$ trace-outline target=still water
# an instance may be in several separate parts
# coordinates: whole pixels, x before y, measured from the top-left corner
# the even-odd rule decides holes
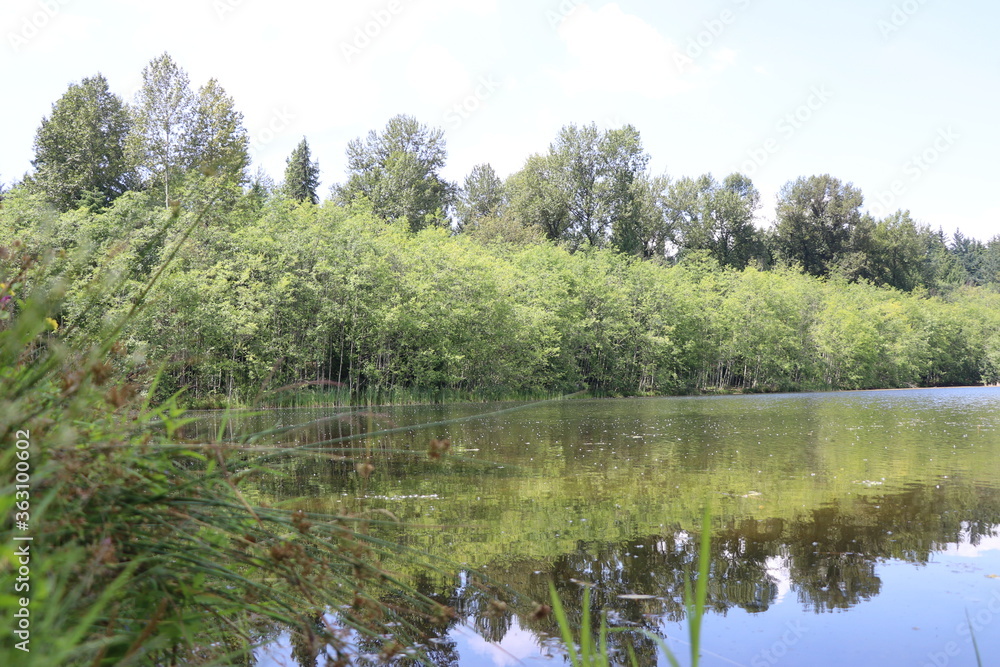
[[[333,461],[328,457],[296,457],[281,464],[285,474],[253,489],[254,500],[331,514],[385,510],[402,522],[388,537],[486,573],[493,581],[540,601],[548,600],[548,582],[554,580],[571,617],[579,618],[583,584],[592,584],[592,608],[607,610],[612,624],[652,630],[680,656],[687,655],[687,627],[682,599],[685,573],[695,561],[703,506],[712,507],[711,575],[702,638],[703,666],[976,665],[970,625],[985,664],[1000,664],[1000,388],[945,389],[719,397],[563,401],[523,406],[509,404],[387,408],[309,424],[335,412],[321,409],[272,411],[236,426],[258,430],[276,425],[307,424],[283,435],[285,442],[303,444],[365,433],[373,435],[351,442],[375,468],[367,480],[356,474],[354,461]],[[498,666],[564,664],[548,624],[497,612],[468,578],[424,575],[419,588],[456,609],[459,616],[431,647],[435,665]],[[295,664],[280,641],[258,654],[258,665]],[[634,645],[643,665],[668,664],[653,641],[638,639]],[[425,455],[431,438],[448,438],[453,447],[439,462]]]

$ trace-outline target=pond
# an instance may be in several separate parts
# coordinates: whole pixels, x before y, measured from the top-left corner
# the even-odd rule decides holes
[[[280,464],[284,473],[252,489],[253,500],[334,514],[383,509],[402,522],[386,536],[485,573],[493,582],[545,602],[549,580],[554,581],[572,618],[579,618],[583,585],[592,585],[592,608],[607,610],[612,624],[651,629],[681,657],[688,652],[682,582],[694,562],[703,506],[712,505],[711,575],[702,637],[703,665],[976,665],[973,632],[985,664],[1000,664],[1000,388],[941,389],[717,397],[571,400],[524,405],[471,405],[383,408],[326,420],[335,410],[271,410],[235,426],[259,430],[275,425],[305,424],[285,434],[286,441],[300,444],[369,433],[349,444],[363,447],[374,469],[367,479],[357,474],[353,463],[322,456],[294,457]],[[458,618],[432,646],[435,665],[494,666],[563,664],[549,624],[522,620],[488,607],[489,599],[465,577],[426,575],[419,588],[456,609]],[[258,665],[295,664],[281,640],[257,654]],[[634,645],[643,665],[668,664],[653,641],[638,639]],[[426,457],[429,441],[447,437],[452,449],[437,462]]]

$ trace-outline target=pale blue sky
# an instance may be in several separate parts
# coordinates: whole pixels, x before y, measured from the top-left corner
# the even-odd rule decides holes
[[[1000,7],[984,2],[847,0],[819,3],[778,0],[722,0],[718,2],[463,0],[384,0],[322,4],[296,0],[175,0],[167,4],[116,0],[5,0],[0,20],[0,58],[5,104],[0,105],[0,180],[10,183],[31,168],[33,133],[69,83],[102,71],[115,91],[131,102],[144,64],[165,50],[189,73],[195,88],[214,76],[235,99],[254,142],[254,161],[280,180],[286,157],[305,134],[322,169],[323,191],[343,178],[346,143],[402,112],[444,129],[450,158],[444,175],[460,182],[476,163],[490,162],[503,177],[520,167],[530,154],[544,151],[563,124],[596,122],[602,128],[631,123],[640,131],[654,171],[675,177],[748,172],[762,193],[761,225],[769,222],[778,188],[795,177],[827,172],[862,189],[868,209],[879,215],[904,207],[919,221],[986,240],[1000,233],[1000,206],[991,174],[1000,133],[996,119],[1000,92],[1000,49],[995,44]],[[373,35],[366,44],[355,39],[366,24]],[[471,111],[454,111],[463,101]]]

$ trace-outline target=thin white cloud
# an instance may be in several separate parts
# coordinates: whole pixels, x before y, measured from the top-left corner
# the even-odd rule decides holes
[[[773,579],[776,584],[777,591],[773,603],[775,605],[780,604],[785,597],[791,590],[791,579],[789,566],[786,559],[778,556],[773,556],[765,559],[766,569],[768,575]]]
[[[949,543],[944,545],[943,552],[949,555],[970,558],[978,558],[983,556],[984,552],[1000,550],[1000,534],[980,536],[977,544],[972,544],[968,522],[963,522],[963,528],[957,543]],[[1000,531],[1000,525],[993,526],[993,533]]]
[[[662,36],[653,26],[634,14],[627,14],[614,2],[595,11],[586,5],[576,8],[558,27],[558,34],[576,65],[572,69],[556,74],[568,93],[631,93],[650,98],[656,99],[688,89],[689,85],[683,78],[677,63],[682,54],[674,44]]]
[[[525,664],[523,660],[529,660],[537,655],[540,649],[538,637],[533,633],[527,630],[523,630],[515,618],[510,629],[506,633],[500,642],[496,643],[489,642],[477,634],[469,634],[468,642],[470,649],[478,655],[487,657],[495,667],[512,667]],[[472,628],[467,628],[473,632]]]
[[[56,54],[70,46],[84,47],[92,37],[93,29],[100,23],[96,19],[73,12],[57,4],[47,5],[19,3],[18,11],[10,11],[2,29],[3,43],[0,47],[16,55],[31,57]]]
[[[427,12],[433,12],[437,10],[461,11],[465,11],[485,16],[495,14],[498,8],[498,0],[438,0],[435,2],[429,2],[426,0],[421,0],[428,3]]]
[[[427,43],[419,46],[409,55],[406,67],[406,80],[411,89],[412,95],[424,104],[438,104],[442,107],[468,94],[473,87],[473,78],[467,67],[444,46],[437,43]]]
[[[737,52],[731,49],[725,48],[718,51],[713,52],[710,54],[713,62],[712,69],[716,71],[720,71],[736,63]]]

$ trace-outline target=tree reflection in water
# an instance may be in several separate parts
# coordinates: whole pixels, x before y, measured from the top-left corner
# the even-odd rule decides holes
[[[548,599],[548,581],[554,581],[572,623],[580,623],[584,584],[592,584],[591,611],[607,610],[611,624],[662,633],[685,619],[684,580],[696,562],[701,499],[715,497],[707,604],[712,614],[725,616],[733,609],[764,620],[780,601],[792,601],[817,614],[847,610],[880,596],[886,601],[900,596],[884,589],[879,565],[888,561],[927,564],[946,544],[975,544],[999,533],[1000,491],[996,478],[1000,443],[995,394],[973,389],[955,390],[725,398],[571,402],[542,406],[511,420],[506,417],[383,438],[377,431],[403,422],[435,421],[482,411],[477,406],[389,411],[392,423],[382,413],[316,422],[295,436],[297,442],[325,441],[361,434],[361,455],[374,466],[369,478],[358,476],[354,460],[338,460],[336,445],[324,457],[295,453],[273,459],[278,474],[259,478],[247,492],[249,499],[332,516],[390,512],[401,522],[373,527],[379,538],[459,563],[455,576],[431,575],[402,561],[391,565],[403,578],[456,613],[443,624],[432,618],[407,619],[429,638],[425,648],[438,665],[458,664],[463,632],[494,642],[531,632],[542,646],[556,633],[551,619],[531,615],[537,604]],[[653,664],[656,643],[637,632],[608,637],[619,650],[630,641],[644,664]],[[440,462],[426,460],[428,440],[448,436],[455,448]],[[361,651],[377,654],[379,641],[369,641]]]
[[[717,520],[713,532],[707,608],[722,616],[735,607],[751,613],[765,613],[776,601],[782,583],[797,594],[799,602],[816,613],[847,609],[879,594],[883,585],[876,573],[876,563],[891,559],[925,564],[938,548],[963,541],[976,546],[983,538],[1000,535],[1000,493],[993,489],[967,488],[958,494],[930,486],[913,485],[901,492],[856,500],[847,507],[834,503],[804,514],[799,520],[767,519]],[[552,618],[534,618],[529,614],[533,601],[548,600],[548,581],[553,579],[572,625],[580,627],[584,585],[591,586],[591,614],[609,610],[611,625],[645,630],[665,638],[662,623],[684,621],[684,578],[693,572],[697,559],[697,536],[676,525],[662,533],[616,542],[578,542],[573,550],[550,559],[513,558],[490,563],[488,582],[465,572],[458,579],[421,573],[416,577],[418,590],[456,611],[444,626],[436,619],[413,615],[407,619],[429,639],[422,648],[434,665],[455,666],[462,664],[452,632],[467,624],[489,642],[500,643],[513,626],[516,614],[518,626],[536,634],[540,644],[558,634]],[[640,664],[656,664],[657,646],[651,638],[637,632],[608,635],[610,648],[624,656],[626,643],[633,648]],[[383,645],[373,640],[359,640],[360,652],[376,655]]]

